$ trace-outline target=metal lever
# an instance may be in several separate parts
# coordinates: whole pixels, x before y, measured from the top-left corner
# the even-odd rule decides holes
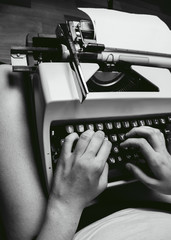
[[[69,50],[71,59],[71,63],[74,69],[76,76],[77,79],[75,80],[78,82],[75,82],[77,89],[79,97],[81,104],[85,99],[86,97],[89,92],[85,81],[84,78],[84,74],[83,76],[82,70],[77,54],[75,46],[71,36],[68,30],[65,25],[60,25],[60,30],[58,25],[57,34],[57,35],[60,34],[60,36],[64,37],[66,44]]]
[[[81,66],[76,52],[74,43],[71,41],[70,40],[72,39],[68,39],[68,43],[69,43],[71,50],[70,48],[70,52],[72,61],[72,64],[77,78],[78,84],[80,89],[77,88],[78,92],[79,91],[81,92],[77,94],[79,94],[80,102],[83,102],[84,101],[86,97],[89,92],[86,84],[84,79],[84,75],[83,75]]]

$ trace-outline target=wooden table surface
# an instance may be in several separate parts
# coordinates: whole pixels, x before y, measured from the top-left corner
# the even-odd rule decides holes
[[[11,46],[25,46],[25,41],[26,35],[31,32],[39,33],[54,34],[56,27],[58,23],[64,22],[64,15],[76,16],[81,17],[85,15],[77,10],[77,6],[90,7],[107,7],[107,0],[66,0],[32,0],[31,8],[24,7],[11,5],[0,3],[0,62],[10,63],[10,50]],[[129,1],[125,0],[115,1],[113,5],[114,9],[119,10],[137,13],[145,13],[158,15],[160,17],[171,27],[171,17],[169,13],[163,10],[159,4],[154,4],[152,0],[135,0]]]

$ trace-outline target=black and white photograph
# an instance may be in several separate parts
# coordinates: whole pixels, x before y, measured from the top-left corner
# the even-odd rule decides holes
[[[171,5],[169,0],[22,0],[0,0],[0,240],[171,240]]]

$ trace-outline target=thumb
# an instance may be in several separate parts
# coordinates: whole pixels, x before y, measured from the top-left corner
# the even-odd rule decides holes
[[[127,162],[126,167],[129,171],[133,173],[133,174],[137,179],[148,187],[151,188],[155,189],[155,186],[159,185],[158,184],[157,180],[148,176],[138,167],[130,163],[128,163]]]

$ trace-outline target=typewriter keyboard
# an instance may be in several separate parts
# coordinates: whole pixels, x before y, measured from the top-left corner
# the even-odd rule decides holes
[[[147,115],[139,117],[123,118],[93,119],[86,120],[84,119],[79,120],[61,121],[54,121],[51,126],[50,131],[51,152],[53,168],[54,169],[57,161],[59,157],[62,145],[65,137],[69,134],[76,131],[79,135],[85,131],[89,129],[93,129],[95,131],[100,130],[104,131],[106,136],[112,143],[112,148],[111,153],[108,159],[109,166],[109,170],[108,181],[111,182],[119,180],[130,180],[135,178],[125,169],[125,163],[131,162],[137,165],[142,169],[148,173],[146,174],[151,174],[149,169],[140,153],[132,149],[126,150],[120,149],[120,143],[125,140],[125,134],[133,128],[140,126],[148,126],[160,129],[163,134],[164,134],[168,151],[171,153],[171,114],[158,115]]]

